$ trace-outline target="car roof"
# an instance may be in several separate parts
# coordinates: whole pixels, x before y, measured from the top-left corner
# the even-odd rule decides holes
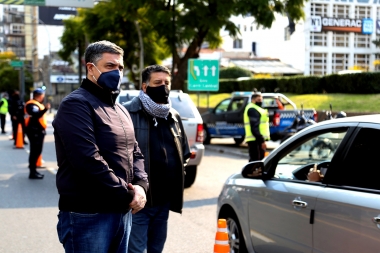
[[[331,120],[328,120],[322,121],[315,125],[324,125],[334,123],[373,123],[380,124],[380,114],[373,114],[371,115],[366,115],[354,116],[343,118],[339,118]]]
[[[246,97],[251,97],[254,92],[246,91],[235,91],[237,92],[232,92],[231,96],[233,97],[237,97],[241,96]],[[262,93],[260,94],[264,97],[274,97],[279,96],[284,97],[286,96],[280,93]]]

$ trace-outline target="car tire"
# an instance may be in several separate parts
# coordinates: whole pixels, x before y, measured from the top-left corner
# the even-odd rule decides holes
[[[244,142],[245,136],[243,136],[239,138],[234,138],[234,140],[236,145],[239,145]]]
[[[184,187],[187,188],[191,187],[191,186],[194,182],[196,177],[197,167],[198,166],[187,166],[185,169],[186,173],[184,183]]]
[[[203,144],[210,144],[211,140],[211,138],[208,130],[205,124],[203,127],[203,135],[204,141],[203,139]]]
[[[227,223],[228,235],[230,248],[230,252],[239,253],[248,253],[245,242],[242,232],[240,224],[235,214],[235,213],[228,212],[228,213],[218,218],[222,218],[226,219]]]

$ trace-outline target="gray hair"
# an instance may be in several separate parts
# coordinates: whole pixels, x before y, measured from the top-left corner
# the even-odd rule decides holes
[[[142,83],[149,83],[151,76],[152,73],[162,72],[166,73],[170,76],[171,76],[171,72],[170,71],[167,67],[160,65],[153,65],[146,67],[142,72]]]
[[[89,44],[85,52],[85,62],[87,63],[91,62],[95,64],[102,58],[103,53],[108,53],[121,55],[122,57],[124,56],[124,52],[122,48],[111,42],[109,41],[104,40],[100,41]]]

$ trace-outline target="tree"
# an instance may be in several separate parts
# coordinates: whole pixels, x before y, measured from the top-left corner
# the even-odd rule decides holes
[[[237,36],[239,31],[236,25],[229,20],[232,15],[250,15],[254,17],[257,25],[270,28],[275,18],[275,13],[286,15],[293,20],[303,19],[303,0],[210,0],[206,1],[192,0],[112,0],[108,2],[101,2],[92,9],[81,11],[82,23],[86,35],[90,41],[97,39],[108,39],[122,46],[126,53],[125,61],[127,66],[130,70],[133,64],[137,64],[139,47],[137,42],[138,38],[134,24],[135,20],[139,23],[144,37],[144,61],[146,65],[158,62],[166,57],[169,49],[173,59],[173,74],[172,89],[183,89],[187,74],[187,63],[190,58],[198,58],[201,47],[204,42],[208,42],[210,48],[217,48],[223,42],[219,32],[223,28],[229,32],[231,36]],[[65,33],[71,33],[66,26]]]
[[[376,58],[377,58],[373,63],[375,65],[375,69],[377,72],[380,68],[380,60],[378,58],[380,58],[380,53],[378,50],[375,54],[374,52]],[[377,48],[380,48],[380,39],[378,39],[371,42],[376,45]]]

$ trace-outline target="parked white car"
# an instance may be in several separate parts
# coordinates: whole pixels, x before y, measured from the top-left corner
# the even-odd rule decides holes
[[[188,94],[181,92],[183,91],[173,90],[170,93],[170,98],[173,108],[178,111],[181,117],[188,140],[190,148],[192,154],[186,168],[185,185],[186,189],[194,183],[196,176],[197,171],[197,167],[201,162],[202,158],[204,154],[203,135],[203,122],[200,114],[196,107],[191,99]],[[117,102],[122,104],[131,100],[139,94],[140,90],[122,90],[117,98]]]

